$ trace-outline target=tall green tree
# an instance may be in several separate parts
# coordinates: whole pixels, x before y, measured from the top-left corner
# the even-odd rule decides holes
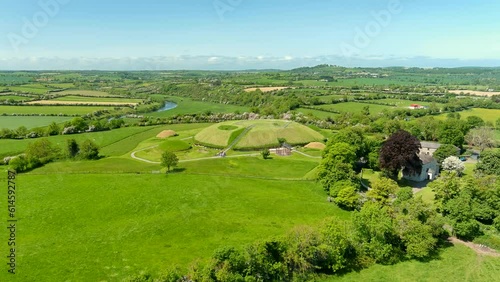
[[[392,179],[397,180],[399,171],[404,168],[404,173],[415,174],[420,174],[422,167],[422,162],[418,156],[421,146],[419,140],[408,132],[403,130],[400,130],[388,138],[384,143],[380,152],[380,167],[388,172]]]
[[[80,150],[79,146],[76,140],[74,139],[68,139],[67,142],[67,154],[69,158],[75,158],[78,154]]]
[[[162,154],[161,160],[161,164],[162,166],[167,168],[167,172],[169,172],[171,167],[175,167],[178,163],[178,159],[176,155],[172,152],[166,151]]]
[[[90,160],[94,160],[99,158],[99,147],[91,140],[86,139],[88,140],[83,141],[81,145],[80,144],[80,149],[78,154],[80,158]]]
[[[485,151],[481,154],[480,159],[476,166],[475,170],[477,173],[489,175],[500,175],[500,151],[496,150],[487,150],[489,151]]]
[[[457,148],[453,145],[449,144],[443,144],[434,152],[433,156],[440,165],[447,157],[454,156],[458,156]]]

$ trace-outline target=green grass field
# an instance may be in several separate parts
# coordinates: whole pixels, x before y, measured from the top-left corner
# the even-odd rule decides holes
[[[418,104],[424,106],[430,106],[433,104],[440,108],[444,106],[444,104],[440,103],[436,103],[421,101],[402,100],[400,99],[380,99],[376,100],[372,100],[373,102],[378,103],[386,103],[395,105],[398,107],[403,108],[407,108],[412,104]]]
[[[173,97],[169,97],[168,100],[173,102],[177,104],[177,107],[173,109],[167,111],[151,113],[146,114],[147,116],[160,117],[168,117],[176,115],[189,114],[200,114],[205,113],[209,111],[212,113],[230,113],[238,111],[241,113],[249,111],[249,108],[235,105],[229,105],[214,103],[198,101],[194,101],[188,98]]]
[[[123,140],[135,140],[131,136],[153,129],[150,127],[129,127],[125,128],[117,129],[110,131],[105,131],[99,132],[68,135],[60,135],[49,137],[47,139],[54,144],[62,148],[66,143],[66,139],[74,139],[81,142],[87,139],[93,140],[98,145],[102,148],[101,153],[105,154],[106,147],[114,145]],[[0,139],[0,157],[22,153],[30,143],[35,141],[32,139],[15,140],[9,139]],[[118,143],[123,146],[128,144]]]
[[[486,109],[475,108],[467,110],[458,112],[460,114],[461,118],[461,119],[465,119],[470,116],[477,116],[481,118],[485,121],[491,121],[494,125],[496,121],[500,116],[500,109]],[[438,116],[437,117],[437,118],[442,120],[446,119],[447,115],[448,114],[443,114]]]
[[[38,117],[22,116],[0,116],[0,129],[2,128],[15,129],[21,126],[24,126],[29,129],[46,126],[54,122],[58,123],[62,123],[71,119],[70,117],[48,117],[42,116]]]
[[[113,107],[99,106],[10,106],[0,105],[0,114],[52,114],[59,115],[57,114],[78,115],[82,115],[94,112],[100,110],[108,110],[113,111],[114,109]]]
[[[329,282],[365,281],[394,282],[419,281],[446,282],[466,281],[473,282],[492,282],[499,281],[500,273],[500,258],[489,257],[476,254],[474,251],[463,245],[457,245],[455,246],[450,246],[440,251],[438,255],[435,259],[428,261],[408,261],[392,265],[375,265],[361,271],[349,273],[345,275],[326,278],[320,281]]]
[[[397,108],[395,107],[380,105],[363,103],[351,102],[346,102],[344,103],[332,104],[316,106],[318,109],[322,109],[333,110],[340,112],[345,112],[360,113],[364,107],[369,106],[370,115],[371,114],[376,114],[380,113],[384,110],[392,110]]]
[[[8,87],[11,91],[16,92],[22,93],[41,94],[45,94],[50,90],[58,89],[56,88],[48,87],[44,85],[40,84],[26,84],[28,85],[14,86],[10,86]]]
[[[0,101],[6,101],[10,99],[14,100],[15,101],[26,101],[33,100],[33,98],[20,96],[14,95],[0,95]]]
[[[142,102],[142,99],[121,98],[117,97],[113,98],[107,97],[96,97],[76,96],[61,96],[63,97],[58,97],[52,100],[58,101],[62,101],[83,102],[89,102],[87,103],[96,102],[112,102],[131,103],[138,103]]]
[[[332,118],[333,118],[338,115],[337,114],[329,112],[312,109],[299,108],[295,110],[295,112],[305,114],[303,115],[313,116],[321,119],[325,119],[329,117]]]
[[[179,265],[184,269],[197,258],[206,259],[220,246],[239,246],[263,239],[282,234],[294,226],[304,224],[315,224],[327,217],[336,215],[346,219],[347,214],[326,201],[321,187],[313,182],[293,181],[277,181],[257,179],[180,174],[165,175],[109,174],[66,174],[63,168],[58,166],[54,174],[36,175],[42,171],[36,170],[31,174],[19,175],[17,181],[18,191],[18,215],[22,220],[22,232],[18,232],[18,281],[27,281],[36,276],[38,281],[82,280],[87,281],[120,281],[125,277],[147,270],[154,273],[172,265]],[[0,281],[10,281],[4,270],[0,275]],[[87,162],[89,167],[97,171],[92,162]],[[1,213],[0,220],[5,221],[6,213]],[[114,163],[120,165],[121,160],[115,159]],[[0,185],[6,184],[2,177]],[[4,238],[6,231],[0,231]],[[111,161],[106,167],[112,167]]]

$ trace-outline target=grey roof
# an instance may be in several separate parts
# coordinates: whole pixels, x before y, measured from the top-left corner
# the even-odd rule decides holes
[[[420,153],[422,154],[419,154],[419,158],[422,160],[423,164],[428,164],[436,160],[430,155],[424,153]]]
[[[420,144],[421,142],[421,147],[423,148],[434,149],[438,149],[441,145],[440,143],[434,142],[421,141]]]

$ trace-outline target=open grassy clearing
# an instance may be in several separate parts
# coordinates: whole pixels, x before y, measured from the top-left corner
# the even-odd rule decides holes
[[[0,105],[0,114],[52,114],[59,115],[57,114],[76,115],[82,115],[94,112],[100,110],[108,110],[113,111],[114,109],[113,107],[99,106],[10,106]]]
[[[250,111],[248,107],[239,106],[235,105],[228,105],[208,102],[196,101],[186,98],[174,97],[170,96],[168,100],[177,104],[176,108],[166,111],[144,114],[148,116],[159,117],[167,117],[176,115],[189,114],[201,114],[209,112],[214,113],[230,113],[238,111],[241,113]]]
[[[82,102],[91,103],[96,102],[109,102],[130,103],[138,103],[142,102],[142,99],[123,98],[115,97],[95,97],[77,96],[73,96],[69,95],[71,96],[65,96],[57,97],[49,101],[61,101]]]
[[[500,259],[498,258],[483,256],[479,255],[469,248],[462,245],[454,245],[441,250],[435,259],[428,261],[419,261],[413,260],[400,263],[393,265],[375,265],[357,272],[353,272],[339,277],[331,277],[321,280],[327,282],[356,281],[392,281],[396,282],[415,281],[433,281],[440,282],[471,281],[492,282],[497,281],[500,276]]]
[[[315,224],[329,216],[348,217],[348,213],[340,210],[326,201],[321,187],[313,182],[284,181],[175,174],[168,175],[104,174],[59,174],[65,172],[62,166],[58,173],[46,175],[27,174],[19,176],[17,182],[19,189],[18,215],[22,220],[23,232],[19,236],[18,264],[20,270],[16,278],[24,280],[37,276],[37,281],[81,280],[90,281],[120,281],[125,277],[146,270],[156,272],[168,266],[179,265],[184,269],[196,258],[206,259],[219,247],[228,245],[239,246],[276,235],[281,235],[294,226],[304,224]],[[7,272],[1,272],[0,280],[8,281]],[[2,213],[0,219],[5,221],[6,214]],[[89,168],[96,162],[87,162]],[[22,267],[32,265],[38,267]]]
[[[384,103],[393,104],[401,108],[407,108],[412,104],[416,104],[424,106],[430,106],[434,104],[435,105],[440,108],[444,106],[446,104],[421,101],[404,100],[398,99],[379,99],[375,100],[366,101],[369,102],[373,101],[375,103]]]
[[[320,109],[333,110],[340,112],[344,112],[361,113],[362,109],[367,106],[369,106],[370,115],[371,114],[376,114],[380,113],[384,110],[392,110],[397,108],[395,107],[388,106],[382,105],[372,104],[352,102],[346,102],[344,103],[332,104],[316,106],[316,108]]]
[[[495,124],[495,122],[499,117],[500,119],[500,109],[488,109],[472,108],[474,109],[470,109],[458,112],[460,114],[461,118],[461,119],[465,119],[470,116],[477,116],[481,118],[485,121],[489,121]],[[442,119],[442,120],[446,119],[447,115],[448,114],[442,114],[437,116],[438,119]]]
[[[54,122],[58,123],[62,123],[71,119],[70,117],[48,117],[42,116],[38,117],[22,116],[0,116],[0,129],[2,128],[15,129],[21,126],[24,126],[29,129],[46,126]]]

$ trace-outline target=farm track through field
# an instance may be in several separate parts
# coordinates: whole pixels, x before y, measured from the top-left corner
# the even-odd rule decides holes
[[[476,252],[477,254],[491,256],[496,257],[500,257],[500,253],[495,250],[488,247],[470,242],[467,242],[459,239],[455,237],[450,237],[449,236],[448,241],[454,244],[461,244],[466,246],[470,248]]]

